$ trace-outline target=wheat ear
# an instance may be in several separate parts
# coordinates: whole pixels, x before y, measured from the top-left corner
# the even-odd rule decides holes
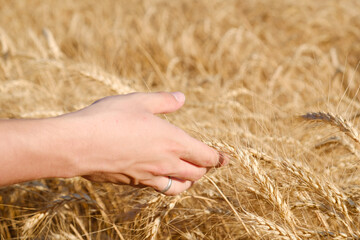
[[[355,142],[360,143],[359,135],[358,131],[354,128],[350,122],[338,115],[332,114],[334,113],[316,112],[311,112],[304,115],[301,115],[302,118],[306,120],[315,121],[321,121],[329,124],[336,127],[341,131],[354,140]]]

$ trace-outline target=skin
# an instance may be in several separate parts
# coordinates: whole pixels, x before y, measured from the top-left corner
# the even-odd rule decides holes
[[[186,190],[206,173],[209,168],[228,164],[228,158],[205,144],[191,137],[182,130],[155,115],[174,112],[183,106],[186,97],[180,92],[170,93],[162,92],[160,93],[135,93],[104,98],[79,111],[52,118],[29,120],[0,120],[0,131],[2,136],[0,142],[0,186],[38,179],[56,177],[68,178],[78,176],[82,176],[89,180],[99,182],[109,182],[119,184],[129,184],[135,186],[149,186],[159,191],[163,190],[168,183],[168,176],[172,177],[173,181],[172,186],[165,194],[170,195],[176,195]]]

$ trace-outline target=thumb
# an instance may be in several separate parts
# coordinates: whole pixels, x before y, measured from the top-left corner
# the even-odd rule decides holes
[[[183,93],[179,92],[159,92],[155,93],[147,93],[143,103],[148,110],[152,113],[155,114],[166,113],[170,113],[175,111],[182,107],[185,101],[185,96]]]

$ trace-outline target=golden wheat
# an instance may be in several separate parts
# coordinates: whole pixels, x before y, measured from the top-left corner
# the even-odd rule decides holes
[[[359,90],[360,18],[360,2],[356,0],[340,1],[324,1],[198,0],[101,1],[53,1],[49,2],[0,0],[0,118],[28,118],[51,117],[78,110],[105,96],[140,91],[183,91],[187,98],[185,106],[178,112],[167,116],[168,120],[209,145],[229,155],[231,159],[229,166],[212,170],[189,190],[176,197],[166,197],[149,188],[137,189],[126,186],[91,183],[79,177],[71,179],[44,179],[0,188],[0,239],[360,239],[360,170],[358,166],[360,154],[359,118],[360,108]]]

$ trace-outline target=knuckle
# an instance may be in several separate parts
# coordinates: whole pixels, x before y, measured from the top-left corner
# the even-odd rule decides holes
[[[192,151],[189,149],[183,149],[183,152],[182,150],[181,154],[184,159],[192,159]]]
[[[129,93],[125,95],[130,100],[136,103],[137,104],[141,104],[139,103],[143,102],[146,97],[146,93],[138,92],[131,92],[133,93]]]
[[[166,151],[172,154],[173,155],[177,155],[177,156],[181,154],[185,151],[183,146],[181,146],[183,145],[174,141],[168,141],[166,145]]]
[[[179,174],[178,172],[180,178],[185,180],[189,180],[193,178],[194,178],[194,174],[190,172],[187,168],[183,168],[179,170]]]
[[[153,175],[160,176],[164,176],[168,175],[169,171],[168,165],[167,167],[165,164],[156,164],[158,165],[154,165],[152,171],[151,171]]]

